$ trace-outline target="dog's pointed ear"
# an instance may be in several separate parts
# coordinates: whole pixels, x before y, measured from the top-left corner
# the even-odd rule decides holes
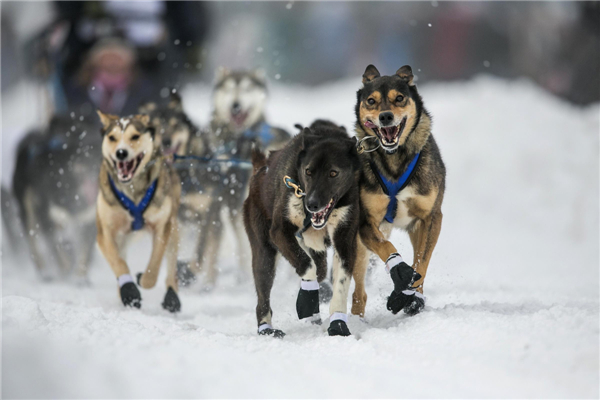
[[[227,68],[220,66],[215,70],[215,81],[218,82],[222,80],[230,74],[230,72]]]
[[[148,126],[150,122],[150,116],[146,114],[138,114],[136,116],[142,124]]]
[[[181,96],[175,91],[171,90],[170,96],[169,98],[169,102],[167,106],[168,108],[173,110],[179,112],[183,111],[182,102]]]
[[[139,106],[138,111],[139,113],[144,114],[149,114],[156,110],[157,106],[156,102],[150,101],[149,101]]]
[[[414,86],[413,79],[414,78],[412,70],[410,66],[409,65],[405,65],[396,71],[396,75],[400,77],[403,80],[407,82],[409,86]]]
[[[307,127],[305,129],[304,127],[300,134],[302,135],[301,148],[301,150],[305,150],[308,146],[308,144],[307,135],[311,135],[312,133],[311,129]]]
[[[365,84],[375,79],[380,77],[380,73],[374,65],[370,64],[366,69],[362,77],[362,83]]]
[[[97,110],[97,113],[103,126],[103,128],[107,128],[111,123],[114,120],[119,118],[113,115],[103,113],[99,110]]]

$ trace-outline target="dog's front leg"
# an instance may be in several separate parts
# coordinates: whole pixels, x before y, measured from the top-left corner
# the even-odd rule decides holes
[[[147,268],[143,274],[138,274],[138,284],[142,287],[147,289],[154,287],[156,283],[165,251],[167,245],[169,241],[172,224],[170,220],[166,223],[156,225],[153,230],[153,244],[151,256]]]
[[[179,245],[179,240],[177,216],[176,213],[172,215],[169,229],[170,235],[166,251],[167,272],[166,284],[167,290],[164,300],[162,304],[163,308],[171,312],[178,312],[181,308],[181,304],[177,294],[178,290],[177,271],[177,260]]]
[[[423,295],[423,285],[432,253],[436,244],[441,230],[442,218],[443,217],[441,211],[437,211],[418,223],[414,230],[409,233],[410,238],[413,246],[414,254],[413,266],[420,278],[415,281],[412,288],[406,291],[405,294],[411,297],[403,308],[404,312],[410,315],[414,315],[420,312],[424,308],[425,302],[425,298]]]
[[[333,240],[335,250],[333,264],[333,296],[330,305],[330,325],[328,332],[330,336],[349,336],[350,332],[347,326],[347,302],[348,292],[352,276],[352,272],[356,261],[357,245],[357,230],[347,226],[342,225],[337,227]]]
[[[115,239],[117,232],[109,229],[109,226],[102,225],[99,216],[97,216],[97,240],[98,246],[106,259],[117,278],[118,283],[120,287],[120,295],[124,305],[139,308],[141,307],[141,295],[130,274],[129,269],[125,261],[120,254],[119,247]]]
[[[296,306],[299,319],[312,318],[319,319],[319,301],[318,294],[319,284],[317,280],[317,267],[312,259],[299,244],[296,238],[295,234],[298,228],[286,219],[280,218],[278,224],[274,223],[270,231],[270,236],[272,241],[282,254],[296,270],[301,279],[301,287],[299,292]]]

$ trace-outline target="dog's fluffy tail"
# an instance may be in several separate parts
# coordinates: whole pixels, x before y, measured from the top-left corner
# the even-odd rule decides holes
[[[267,159],[265,155],[259,148],[255,143],[252,148],[251,157],[251,159],[253,167],[255,173],[261,168],[267,165]]]

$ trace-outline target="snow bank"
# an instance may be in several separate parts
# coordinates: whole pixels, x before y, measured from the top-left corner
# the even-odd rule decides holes
[[[197,289],[182,290],[183,313],[174,317],[159,308],[165,285],[143,292],[143,310],[125,310],[119,303],[113,275],[101,256],[96,255],[89,289],[62,282],[40,283],[29,263],[4,256],[3,281],[2,396],[7,397],[89,398],[136,397],[599,397],[599,292],[598,255],[599,144],[600,118],[597,105],[581,110],[552,97],[527,81],[506,81],[483,76],[467,82],[422,85],[421,92],[434,120],[434,133],[442,151],[448,172],[442,233],[430,265],[426,286],[427,309],[417,317],[393,316],[384,307],[392,285],[379,262],[370,277],[366,322],[350,317],[351,338],[328,338],[324,327],[297,322],[294,306],[298,280],[285,262],[281,263],[273,292],[274,323],[288,334],[282,341],[255,335],[255,296],[251,281],[236,286],[232,241],[225,241],[219,286],[210,294],[200,294]],[[357,79],[313,88],[273,86],[268,117],[274,123],[295,132],[294,123],[308,124],[315,118],[330,118],[351,128]],[[210,88],[198,85],[183,92],[188,111],[197,122],[208,121]],[[146,249],[147,241],[138,243],[128,254],[133,270],[141,270],[147,258],[134,257]],[[397,232],[392,237],[406,259],[413,257],[408,236]],[[322,306],[322,318],[326,317],[327,306]]]

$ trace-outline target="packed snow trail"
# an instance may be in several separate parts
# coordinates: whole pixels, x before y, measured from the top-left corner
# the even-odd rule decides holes
[[[425,281],[426,309],[416,317],[394,316],[385,309],[385,300],[393,285],[378,261],[369,278],[366,322],[350,316],[351,338],[327,337],[327,324],[318,327],[297,320],[295,309],[298,279],[287,262],[280,262],[272,296],[273,324],[288,334],[282,341],[256,335],[256,299],[251,278],[237,285],[233,239],[223,241],[220,282],[211,293],[201,293],[199,285],[181,290],[182,312],[174,317],[159,307],[164,293],[164,268],[156,288],[142,291],[142,310],[123,309],[113,275],[98,251],[90,273],[91,287],[80,287],[68,281],[39,282],[29,260],[3,255],[2,396],[8,398],[313,397],[540,397],[570,398],[599,396],[598,153],[599,105],[580,110],[552,97],[526,81],[507,81],[481,76],[469,82],[422,85],[421,94],[434,119],[433,131],[448,169],[443,228]],[[334,115],[350,129],[352,125],[354,97],[359,81],[351,80],[310,89],[302,87],[273,87],[269,112],[272,123],[292,130],[293,123],[309,124],[314,118]],[[194,120],[206,121],[209,111],[209,89],[204,86],[187,89],[183,99]],[[134,273],[145,266],[148,238],[132,246],[127,256]],[[413,258],[408,235],[397,231],[391,237],[407,260]],[[326,321],[328,305],[321,305],[321,316]]]

